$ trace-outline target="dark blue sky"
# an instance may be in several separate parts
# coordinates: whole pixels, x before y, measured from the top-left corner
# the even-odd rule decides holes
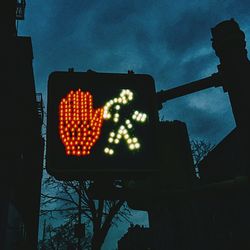
[[[35,77],[37,93],[42,91],[45,101],[47,97],[46,92],[48,75],[54,70],[66,70],[72,66],[77,71],[84,71],[90,69],[101,72],[117,72],[124,73],[131,69],[136,73],[144,73],[151,74],[155,80],[157,90],[166,89],[208,76],[216,71],[216,67],[219,62],[211,47],[211,38],[210,29],[223,20],[234,18],[246,35],[248,50],[250,42],[250,0],[229,0],[225,1],[217,0],[196,0],[192,1],[182,0],[140,0],[136,1],[128,0],[111,0],[101,1],[93,0],[89,1],[81,0],[70,1],[66,0],[27,0],[26,20],[19,24],[19,35],[30,35],[33,41]],[[203,138],[213,143],[217,143],[235,126],[228,97],[220,88],[214,88],[167,102],[160,114],[164,119],[185,121],[191,138]],[[109,245],[105,249],[112,250]]]

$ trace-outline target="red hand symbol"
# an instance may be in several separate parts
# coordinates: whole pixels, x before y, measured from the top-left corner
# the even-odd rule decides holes
[[[93,109],[93,100],[92,95],[88,92],[84,92],[80,90],[75,91],[71,91],[66,98],[62,99],[59,106],[59,132],[61,140],[65,146],[66,154],[69,155],[82,156],[89,155],[91,149],[99,138],[103,121],[103,108]]]

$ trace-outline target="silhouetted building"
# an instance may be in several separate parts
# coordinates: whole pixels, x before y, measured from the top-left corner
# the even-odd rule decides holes
[[[6,18],[3,28],[0,32],[3,42],[0,47],[1,59],[1,91],[0,96],[1,118],[0,126],[1,136],[1,151],[0,166],[1,170],[0,193],[0,250],[11,250],[18,249],[33,250],[37,249],[38,225],[39,217],[40,197],[43,157],[44,142],[41,133],[41,128],[43,120],[43,107],[41,95],[36,95],[32,63],[33,57],[32,46],[30,37],[17,37],[15,23],[16,19],[22,19],[25,3],[25,1],[19,1],[7,0],[6,7],[3,11]]]
[[[229,133],[203,160],[199,165],[201,180],[202,185],[211,185],[211,191],[207,193],[206,198],[195,207],[203,207],[203,219],[200,218],[203,223],[200,232],[209,242],[207,249],[217,247],[225,249],[250,249],[250,243],[249,235],[250,225],[250,203],[249,196],[250,192],[249,181],[249,167],[250,163],[249,159],[250,121],[249,91],[250,71],[250,63],[247,57],[246,43],[244,34],[240,29],[238,24],[233,19],[222,22],[212,29],[213,40],[213,47],[220,60],[220,64],[218,68],[223,81],[223,88],[229,95],[236,124],[236,128]],[[211,236],[208,239],[207,235]]]
[[[241,142],[239,136],[238,130],[239,129],[235,128],[210,152],[208,154],[202,161],[199,165],[199,171],[201,179],[203,183],[209,183],[213,182],[224,181],[236,178],[238,176],[242,176],[241,167],[239,167],[243,164],[241,156],[241,148],[240,146]]]
[[[219,59],[218,72],[211,76],[170,90],[160,92],[159,97],[161,102],[201,90],[210,87],[222,86],[225,92],[228,92],[236,124],[236,128],[229,133],[199,164],[200,174],[200,179],[195,181],[189,178],[192,183],[184,189],[178,188],[178,179],[173,179],[173,185],[176,181],[176,188],[167,187],[168,178],[173,178],[173,174],[167,175],[163,174],[161,181],[165,179],[167,183],[153,193],[153,198],[149,196],[141,200],[142,195],[130,203],[136,209],[143,209],[148,211],[150,228],[152,235],[153,250],[212,250],[219,250],[224,249],[231,250],[238,249],[245,250],[250,249],[250,200],[249,169],[250,114],[249,97],[250,65],[247,55],[245,36],[235,21],[231,19],[220,23],[212,29],[212,44]],[[166,158],[165,169],[171,168],[168,163]],[[187,167],[182,162],[177,166]],[[165,145],[163,151],[168,151]]]
[[[118,242],[118,250],[149,250],[153,249],[151,248],[152,242],[151,244],[152,238],[150,233],[150,229],[142,226],[136,225],[131,225],[129,229],[128,227],[128,231]]]

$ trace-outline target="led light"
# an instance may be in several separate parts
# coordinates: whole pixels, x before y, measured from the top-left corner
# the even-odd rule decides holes
[[[77,149],[76,151],[73,147],[71,154],[78,156],[82,156],[89,153],[91,148],[95,143],[99,137],[103,119],[104,109],[102,108],[95,110],[92,108],[93,104],[93,98],[89,92],[83,92],[79,89],[74,92],[73,90],[64,98],[61,101],[59,105],[59,131],[60,137],[64,145],[66,150],[69,150],[65,147],[68,145],[76,145]],[[85,145],[88,145],[88,151],[83,153],[82,149],[84,149]],[[90,137],[86,138],[87,134]],[[67,132],[70,131],[71,133]]]
[[[114,154],[114,150],[113,149],[109,149],[109,154],[112,155]]]
[[[127,143],[130,144],[132,143],[132,139],[130,138],[128,138]]]
[[[139,142],[138,141],[138,140],[135,136],[134,138],[132,138],[133,143]]]
[[[120,106],[127,104],[127,103],[132,101],[134,97],[134,93],[131,90],[127,89],[122,89],[119,96],[112,99],[105,104],[103,110],[103,118],[107,120],[111,118],[114,123],[118,123],[119,121],[118,128],[115,132],[113,130],[110,134],[110,136],[108,139],[108,143],[113,143],[117,144],[121,142],[119,141],[124,138],[130,150],[139,149],[140,147],[139,141],[136,137],[130,138],[131,134],[135,130],[132,130],[134,124],[130,121],[140,122],[142,123],[146,121],[147,117],[147,115],[138,111],[139,110],[134,110],[129,119],[121,120],[119,116],[119,111],[122,107]],[[114,153],[114,152],[113,148],[112,150],[108,148],[104,151],[108,154]],[[125,122],[120,124],[120,120],[123,121]],[[112,137],[111,135],[112,132]]]

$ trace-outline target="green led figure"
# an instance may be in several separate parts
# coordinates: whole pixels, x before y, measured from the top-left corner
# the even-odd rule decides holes
[[[111,145],[115,145],[119,144],[121,139],[125,140],[130,151],[131,150],[139,150],[141,145],[140,144],[137,137],[131,135],[133,132],[133,121],[144,123],[147,119],[147,115],[136,110],[132,113],[131,117],[126,118],[119,122],[120,118],[119,111],[123,105],[129,105],[129,103],[133,101],[133,92],[128,89],[123,89],[119,96],[107,102],[104,107],[104,119],[108,120],[112,118],[114,123],[118,123],[118,128],[115,132],[114,130],[110,132],[108,140],[109,146],[105,147],[104,152],[109,155],[114,155],[114,150]],[[109,111],[113,108],[114,112]]]

